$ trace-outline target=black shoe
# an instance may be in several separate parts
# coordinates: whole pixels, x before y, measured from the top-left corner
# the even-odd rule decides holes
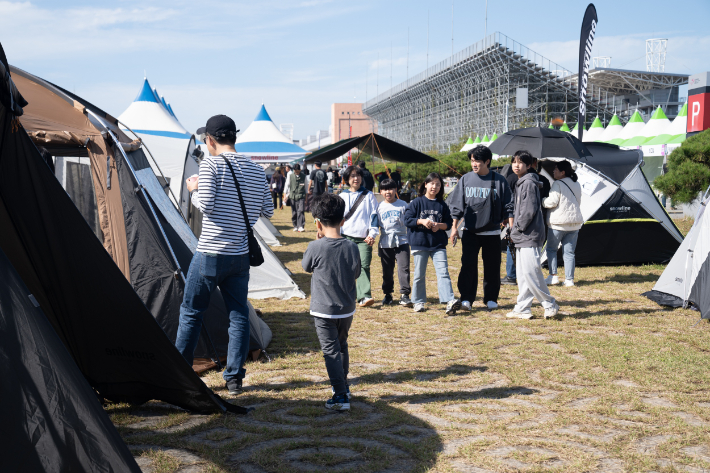
[[[407,307],[413,307],[414,304],[413,303],[407,294],[402,294],[400,300],[400,305]]]
[[[506,277],[501,279],[501,284],[504,285],[517,285],[517,280],[513,278]]]
[[[236,378],[228,381],[227,380],[226,387],[228,390],[229,394],[235,395],[239,395],[243,392],[243,388],[242,384],[244,380]]]
[[[382,305],[384,306],[386,305],[390,305],[394,302],[391,294],[386,294],[382,301]]]

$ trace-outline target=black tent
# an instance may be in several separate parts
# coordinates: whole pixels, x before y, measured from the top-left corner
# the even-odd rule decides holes
[[[96,471],[97,464],[105,472],[136,472],[141,471],[99,402],[94,392],[84,378],[32,295],[4,254],[0,251],[0,354],[0,366],[0,418],[3,434],[0,463],[4,472],[36,471]]]
[[[316,151],[305,159],[305,163],[311,163],[315,161],[319,161],[324,162],[332,160],[345,154],[350,150],[356,148],[374,156],[385,160],[409,163],[426,163],[435,161],[435,159],[421,152],[401,144],[375,133],[353,138],[345,139]]]
[[[0,65],[0,219],[0,246],[37,300],[59,337],[90,384],[100,395],[109,400],[136,403],[157,399],[191,410],[206,412],[246,412],[243,408],[224,402],[205,385],[181,356],[112,259],[44,161],[18,118],[26,102],[14,86],[3,53]]]

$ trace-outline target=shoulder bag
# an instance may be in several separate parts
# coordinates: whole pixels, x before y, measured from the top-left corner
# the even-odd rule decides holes
[[[231,163],[229,161],[223,154],[222,156],[229,168],[233,178],[240,202],[244,220],[247,229],[249,258],[250,266],[256,267],[264,263],[264,258],[259,243],[253,234],[253,230],[249,222],[248,216],[246,208],[239,184]]]
[[[369,192],[366,188],[358,197],[355,201],[352,206],[344,217],[344,221],[348,221],[353,215],[363,200],[365,199],[366,195]]]

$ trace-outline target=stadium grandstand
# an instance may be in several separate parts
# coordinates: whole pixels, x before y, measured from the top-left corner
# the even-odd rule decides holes
[[[376,120],[382,135],[421,151],[445,152],[464,137],[490,135],[528,126],[547,126],[553,118],[560,118],[572,126],[577,120],[577,75],[501,33],[496,32],[454,55],[367,101],[363,112]],[[688,75],[659,72],[647,72],[597,67],[589,72],[590,84],[587,94],[586,130],[597,115],[605,126],[616,112],[624,124],[637,108],[642,115],[649,115],[659,104],[671,120],[683,104],[679,102],[678,87],[688,82]]]

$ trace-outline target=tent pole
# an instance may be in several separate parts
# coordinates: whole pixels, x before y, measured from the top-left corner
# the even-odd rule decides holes
[[[167,180],[154,157],[147,146],[140,137],[130,128],[124,123],[117,119],[117,123],[122,125],[141,141],[141,145],[145,148],[152,160],[158,170],[163,178],[167,185]],[[168,184],[168,190],[173,199],[180,214],[187,223],[189,223],[185,215],[183,215],[179,202]]]
[[[106,130],[113,140],[117,149],[119,149],[134,178],[138,184],[138,188],[141,192],[160,230],[177,268],[176,275],[179,274],[184,284],[186,284],[185,276],[176,257],[158,217],[147,193],[136,173],[126,154],[117,138],[111,130],[107,128]],[[216,360],[214,360],[221,370],[222,368],[221,361],[219,360],[219,356],[208,332],[203,323],[201,333],[205,335],[211,348],[215,354]]]

